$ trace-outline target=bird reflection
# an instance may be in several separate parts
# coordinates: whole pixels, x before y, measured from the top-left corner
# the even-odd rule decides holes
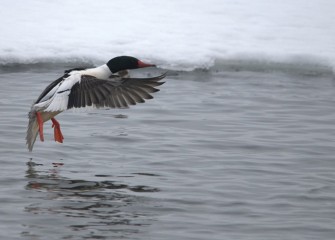
[[[34,202],[25,207],[25,211],[38,216],[37,223],[32,224],[28,223],[29,231],[25,232],[25,235],[29,234],[42,236],[44,231],[50,226],[50,219],[54,222],[61,231],[57,231],[59,235],[59,239],[67,238],[72,239],[71,236],[93,239],[109,239],[111,236],[116,237],[123,237],[130,234],[142,232],[145,226],[150,225],[154,219],[153,213],[149,210],[154,200],[146,197],[127,194],[129,192],[154,192],[159,190],[148,186],[131,186],[111,180],[99,181],[90,181],[78,179],[71,179],[62,177],[59,169],[62,167],[54,167],[48,170],[38,170],[41,166],[30,160],[27,165],[26,177],[28,181],[26,185],[26,189],[31,191],[30,197]]]

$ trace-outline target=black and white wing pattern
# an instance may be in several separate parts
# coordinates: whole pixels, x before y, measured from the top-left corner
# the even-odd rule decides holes
[[[59,78],[48,85],[35,102],[35,104],[38,103],[45,101],[49,99],[54,95],[56,90],[57,90],[57,85],[60,85],[64,80],[65,79],[70,75],[66,74],[65,75]]]
[[[72,87],[68,99],[67,109],[76,108],[81,108],[91,106],[98,108],[104,107],[117,108],[128,108],[129,105],[134,105],[137,103],[141,103],[145,102],[145,99],[150,99],[154,98],[149,94],[160,90],[156,88],[164,83],[159,81],[167,75],[165,73],[159,76],[150,78],[122,78],[118,80],[109,80],[99,79],[93,76],[87,75],[82,75],[80,82],[75,83]]]

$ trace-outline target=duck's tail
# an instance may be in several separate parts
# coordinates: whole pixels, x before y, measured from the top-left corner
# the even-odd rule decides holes
[[[27,129],[26,142],[26,144],[30,152],[32,151],[34,143],[35,143],[38,133],[39,128],[38,126],[36,114],[36,111],[32,110],[31,110],[28,115],[29,121]]]

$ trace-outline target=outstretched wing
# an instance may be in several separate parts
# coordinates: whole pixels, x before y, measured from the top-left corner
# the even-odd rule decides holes
[[[56,90],[55,86],[56,87],[59,84],[66,78],[69,76],[67,73],[65,75],[59,78],[48,85],[35,102],[35,104],[43,101],[47,100],[52,97]]]
[[[150,99],[154,98],[149,94],[159,91],[156,87],[161,85],[165,82],[159,82],[167,75],[165,73],[157,77],[147,78],[122,78],[119,80],[107,80],[99,79],[89,75],[84,75],[81,77],[81,81],[74,84],[69,95],[67,109],[74,108],[80,108],[90,106],[97,107],[126,108],[130,105],[134,105],[137,103],[145,102],[145,99]]]

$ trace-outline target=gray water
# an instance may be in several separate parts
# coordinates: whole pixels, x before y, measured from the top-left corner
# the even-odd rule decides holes
[[[275,72],[199,72],[170,74],[153,100],[126,110],[115,110],[67,111],[58,116],[65,139],[63,144],[54,143],[51,123],[45,123],[45,143],[37,140],[32,154],[27,151],[24,141],[29,107],[47,84],[59,76],[63,69],[26,69],[19,72],[3,71],[0,75],[0,112],[1,169],[0,174],[1,191],[0,200],[0,239],[206,239],[215,240],[242,239],[263,240],[335,239],[335,163],[334,158],[335,122],[335,81],[331,75],[310,75]]]

